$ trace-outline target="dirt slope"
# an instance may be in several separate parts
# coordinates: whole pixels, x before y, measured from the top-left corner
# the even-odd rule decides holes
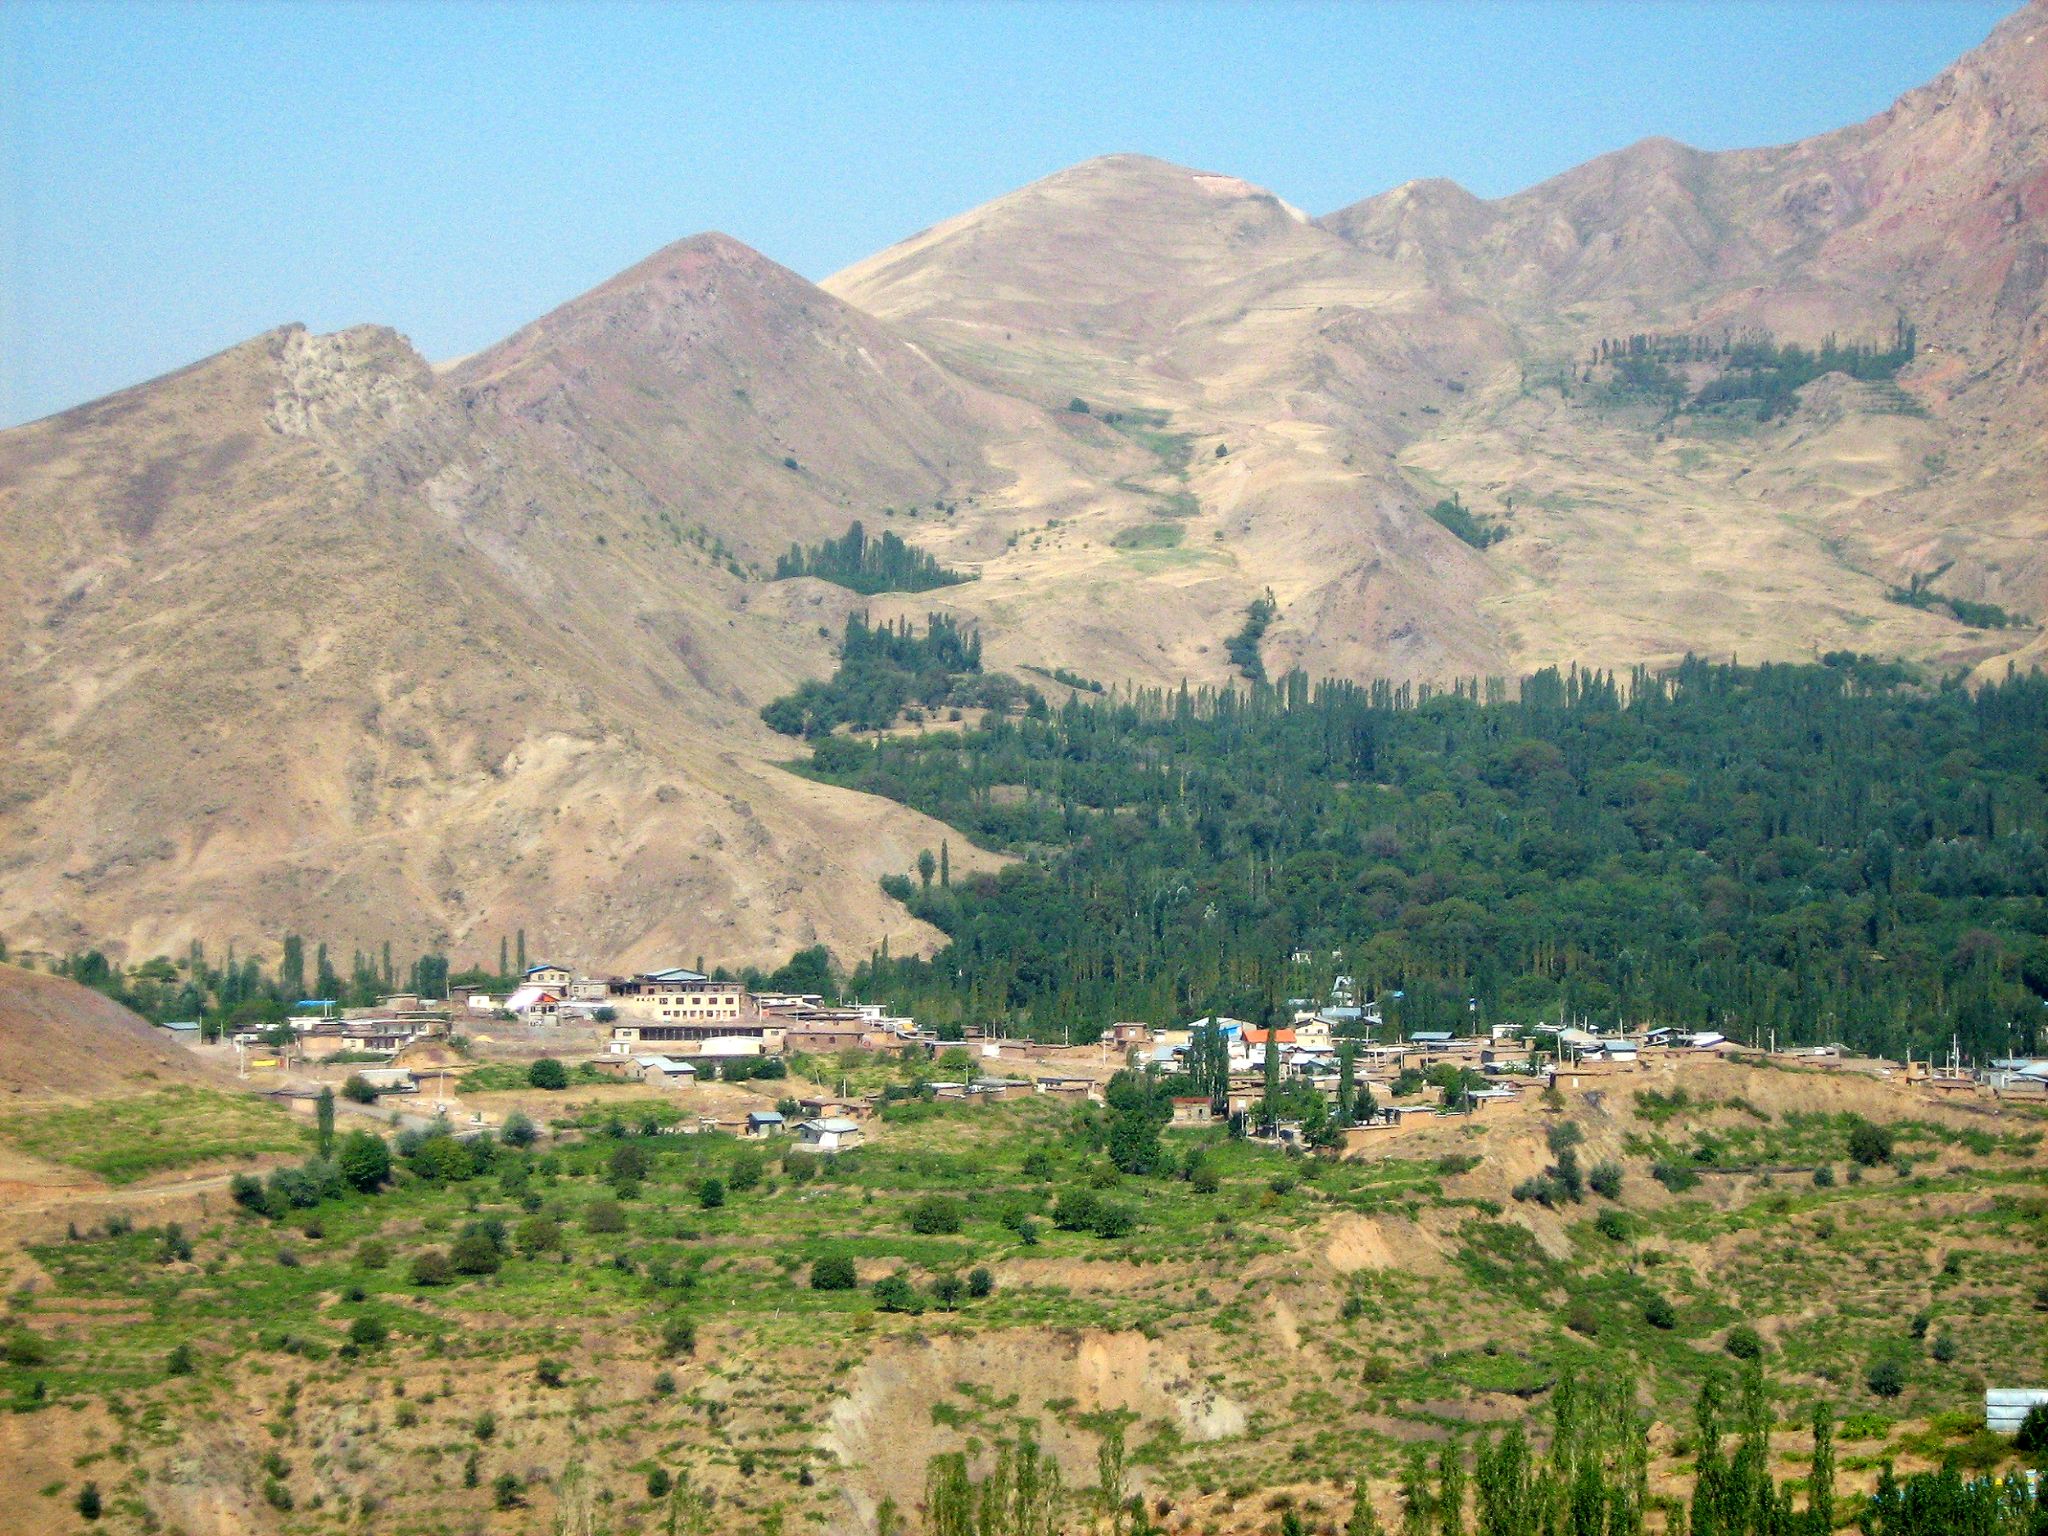
[[[46,1098],[81,1099],[143,1086],[220,1081],[217,1074],[144,1020],[98,992],[65,979],[0,963],[0,1102],[14,1104]]]

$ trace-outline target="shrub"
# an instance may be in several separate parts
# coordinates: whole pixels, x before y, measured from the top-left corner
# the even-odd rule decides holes
[[[672,1372],[665,1369],[656,1372],[652,1382],[651,1391],[656,1398],[673,1397],[677,1390],[676,1378]]]
[[[371,1316],[358,1316],[350,1323],[349,1340],[360,1349],[380,1346],[387,1341],[389,1334],[387,1326],[378,1318]]]
[[[411,1283],[416,1286],[435,1286],[449,1284],[453,1277],[453,1269],[449,1255],[445,1250],[431,1249],[417,1254],[412,1261],[410,1272]]]
[[[992,1272],[985,1266],[976,1266],[968,1275],[968,1294],[975,1299],[985,1298],[992,1294],[995,1288],[995,1280]]]
[[[165,1371],[168,1376],[182,1376],[194,1374],[196,1368],[196,1357],[189,1343],[180,1341],[166,1356]]]
[[[81,1486],[75,1500],[75,1506],[80,1516],[88,1522],[97,1521],[103,1512],[103,1505],[100,1491],[96,1482],[88,1480]]]
[[[697,1195],[701,1207],[705,1209],[714,1209],[724,1206],[726,1198],[726,1188],[722,1181],[714,1177],[703,1179],[698,1188]]]
[[[1726,1353],[1739,1360],[1750,1361],[1760,1359],[1764,1351],[1763,1340],[1758,1332],[1750,1325],[1736,1325],[1725,1337],[1723,1347]]]
[[[360,1073],[350,1074],[342,1086],[342,1096],[355,1103],[367,1105],[376,1103],[378,1092]]]
[[[1933,1359],[1937,1362],[1944,1364],[1952,1363],[1956,1358],[1958,1351],[1952,1335],[1944,1331],[1935,1337],[1930,1352]]]
[[[342,1179],[355,1190],[366,1193],[377,1190],[389,1179],[392,1165],[390,1150],[383,1138],[367,1131],[355,1130],[342,1137],[337,1147],[335,1165]]]
[[[1893,1137],[1889,1130],[1866,1120],[1859,1120],[1850,1130],[1848,1141],[1848,1152],[1853,1161],[1861,1167],[1873,1167],[1889,1162],[1893,1153]]]
[[[1201,1162],[1193,1168],[1189,1176],[1190,1187],[1197,1193],[1208,1195],[1217,1193],[1220,1188],[1220,1178],[1214,1167],[1205,1162]]]
[[[727,1173],[727,1186],[732,1192],[742,1193],[755,1188],[760,1184],[764,1171],[764,1161],[758,1153],[744,1152],[733,1159]]]
[[[622,1186],[635,1185],[646,1178],[651,1168],[651,1160],[646,1149],[629,1141],[614,1148],[607,1159],[607,1174],[612,1183]]]
[[[545,1357],[536,1362],[535,1372],[536,1378],[541,1385],[552,1388],[562,1387],[565,1379],[566,1367],[563,1362]]]
[[[944,1195],[931,1195],[917,1202],[909,1212],[909,1224],[913,1232],[923,1235],[955,1234],[961,1230],[964,1213],[958,1201]]]
[[[1690,1167],[1682,1163],[1660,1161],[1653,1166],[1651,1176],[1673,1193],[1682,1193],[1696,1187],[1701,1181],[1701,1176]]]
[[[563,1234],[559,1223],[546,1215],[535,1214],[524,1219],[517,1228],[515,1240],[520,1252],[530,1258],[561,1250],[564,1244]]]
[[[502,1511],[519,1507],[522,1503],[520,1480],[514,1473],[508,1471],[500,1474],[493,1482],[493,1494],[495,1506]]]
[[[1606,1210],[1601,1213],[1595,1224],[1601,1235],[1615,1242],[1625,1241],[1632,1235],[1633,1224],[1626,1213],[1618,1210]]]
[[[375,1270],[387,1267],[390,1261],[391,1253],[388,1243],[379,1238],[367,1238],[358,1244],[356,1251],[356,1262],[361,1268]]]
[[[497,1421],[493,1411],[486,1409],[473,1421],[473,1432],[476,1439],[480,1442],[488,1443],[496,1435]]]
[[[522,1112],[516,1110],[507,1116],[500,1131],[500,1138],[506,1145],[522,1149],[533,1145],[538,1138],[539,1132],[533,1121]]]
[[[648,1473],[646,1483],[649,1498],[657,1501],[667,1497],[672,1487],[672,1478],[666,1469],[657,1466]]]
[[[1872,1363],[1866,1375],[1866,1385],[1874,1395],[1887,1399],[1897,1398],[1903,1391],[1905,1383],[1903,1367],[1895,1357],[1885,1356]]]
[[[828,1255],[815,1261],[811,1269],[810,1288],[816,1291],[850,1291],[857,1287],[857,1278],[853,1260],[847,1255]]]
[[[663,1326],[663,1349],[670,1356],[687,1356],[695,1354],[696,1335],[693,1321],[687,1318],[672,1318]]]
[[[449,1262],[454,1271],[463,1275],[478,1276],[495,1274],[501,1266],[501,1257],[497,1246],[485,1231],[474,1226],[464,1231],[456,1240],[449,1251]]]
[[[548,1091],[561,1091],[569,1086],[568,1072],[563,1063],[553,1057],[541,1057],[532,1062],[527,1073],[529,1085],[537,1089]]]
[[[2013,1444],[2016,1450],[2027,1455],[2037,1455],[2048,1452],[2048,1404],[2036,1404],[2029,1408],[2015,1436]]]
[[[599,1198],[589,1202],[583,1213],[583,1222],[586,1230],[593,1233],[613,1234],[625,1231],[628,1225],[624,1209],[615,1199]]]
[[[1600,1320],[1597,1312],[1589,1301],[1581,1299],[1573,1302],[1566,1311],[1565,1322],[1567,1327],[1587,1338],[1597,1337],[1600,1330]]]
[[[1089,1229],[1097,1236],[1107,1239],[1117,1239],[1128,1235],[1137,1225],[1136,1214],[1131,1208],[1103,1201],[1098,1207]]]
[[[914,1313],[922,1310],[914,1287],[905,1275],[899,1272],[882,1277],[876,1281],[873,1290],[877,1305],[883,1312]]]
[[[1668,1331],[1676,1327],[1677,1319],[1676,1311],[1672,1303],[1661,1294],[1652,1294],[1644,1304],[1643,1313],[1645,1322],[1655,1328]]]
[[[1812,1182],[1816,1188],[1828,1188],[1833,1186],[1835,1182],[1835,1175],[1831,1165],[1823,1164],[1816,1168],[1812,1176]]]
[[[1550,1150],[1555,1156],[1583,1144],[1584,1136],[1582,1129],[1574,1121],[1560,1121],[1549,1128],[1546,1139]]]
[[[1613,1160],[1604,1160],[1594,1165],[1586,1181],[1596,1193],[1610,1200],[1620,1200],[1623,1184],[1623,1167]]]

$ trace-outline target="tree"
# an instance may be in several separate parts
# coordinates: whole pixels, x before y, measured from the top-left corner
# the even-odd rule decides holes
[[[535,1060],[528,1069],[528,1081],[532,1087],[547,1091],[562,1091],[570,1085],[566,1068],[558,1059],[544,1056]]]
[[[316,1101],[316,1143],[319,1155],[324,1157],[332,1154],[335,1138],[335,1098],[332,1088],[323,1086]]]
[[[1860,1120],[1849,1130],[1848,1151],[1853,1162],[1863,1167],[1875,1167],[1890,1161],[1893,1154],[1893,1138],[1890,1130],[1865,1120]]]
[[[447,1250],[428,1249],[415,1256],[410,1267],[411,1284],[421,1287],[445,1285],[453,1278],[453,1270]]]
[[[450,1267],[457,1273],[473,1276],[494,1275],[501,1266],[502,1259],[498,1247],[480,1227],[472,1226],[459,1235],[449,1250]]]
[[[857,1278],[853,1260],[847,1255],[827,1255],[813,1262],[810,1278],[810,1288],[816,1291],[849,1291],[856,1288]]]
[[[506,1118],[500,1130],[500,1138],[506,1145],[516,1148],[530,1147],[538,1138],[538,1131],[531,1119],[522,1112],[514,1110]]]
[[[958,1274],[946,1273],[935,1277],[930,1286],[931,1293],[935,1301],[947,1311],[955,1310],[965,1291],[965,1286]]]
[[[374,1104],[378,1097],[378,1091],[359,1073],[353,1073],[345,1080],[342,1091],[344,1097],[355,1103],[367,1105]]]
[[[382,1137],[366,1130],[354,1130],[340,1139],[334,1161],[341,1178],[350,1186],[360,1192],[369,1193],[381,1187],[390,1176],[392,1163],[390,1149]]]
[[[917,870],[924,890],[929,890],[937,870],[937,861],[930,848],[920,850],[916,863]]]
[[[1403,1518],[1400,1536],[1430,1536],[1434,1501],[1429,1486],[1426,1450],[1419,1445],[1411,1445],[1405,1455],[1400,1491]]]
[[[726,1189],[724,1183],[716,1177],[707,1177],[699,1184],[697,1194],[700,1206],[707,1210],[721,1208],[726,1202]]]
[[[103,1512],[102,1496],[96,1482],[88,1479],[80,1488],[75,1500],[75,1506],[80,1516],[88,1522],[98,1521]]]
[[[992,1271],[985,1266],[976,1266],[968,1275],[968,1293],[971,1298],[978,1299],[985,1298],[992,1294],[995,1288],[995,1281]]]
[[[1344,1527],[1344,1536],[1382,1536],[1382,1531],[1365,1477],[1361,1475],[1355,1479],[1350,1515]]]
[[[947,1196],[935,1194],[925,1197],[914,1205],[909,1212],[909,1224],[912,1231],[921,1235],[945,1235],[959,1233],[963,1222],[963,1212],[959,1202]]]
[[[950,889],[950,863],[948,840],[942,839],[939,855],[938,877],[941,890]]]
[[[1866,1385],[1873,1394],[1884,1399],[1895,1399],[1904,1391],[1905,1379],[1903,1367],[1895,1356],[1885,1355],[1873,1362],[1866,1375]]]

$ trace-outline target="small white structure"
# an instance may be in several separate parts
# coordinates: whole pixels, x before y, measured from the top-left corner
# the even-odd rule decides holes
[[[642,1081],[657,1086],[682,1087],[694,1083],[698,1070],[693,1064],[663,1055],[641,1055],[634,1058],[634,1065]]]
[[[2005,1435],[2016,1435],[2030,1408],[2036,1406],[2048,1406],[2048,1389],[1987,1388],[1985,1395],[1986,1429]]]
[[[821,1152],[832,1153],[858,1146],[862,1138],[862,1129],[858,1123],[849,1119],[833,1117],[803,1121],[798,1128],[801,1144]]]

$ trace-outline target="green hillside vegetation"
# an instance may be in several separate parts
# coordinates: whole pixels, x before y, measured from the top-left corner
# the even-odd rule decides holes
[[[1475,514],[1466,507],[1455,492],[1450,498],[1441,499],[1428,509],[1428,515],[1455,536],[1475,549],[1483,550],[1507,538],[1509,531],[1507,527],[1491,518]]]
[[[2031,621],[2023,616],[2011,613],[1997,605],[1958,598],[1936,592],[1933,583],[1950,568],[1951,562],[1938,567],[1933,572],[1912,574],[1906,587],[1890,587],[1886,596],[1892,602],[1921,609],[1944,608],[1959,622],[1971,628],[1996,629],[2031,627]]]
[[[856,754],[819,754],[812,771],[923,809],[985,846],[1042,856],[911,900],[951,941],[934,960],[868,959],[850,980],[932,1019],[993,1019],[1045,1038],[1087,1038],[1107,1018],[1167,1020],[1220,1011],[1259,1021],[1345,972],[1370,995],[1400,993],[1393,1022],[1416,1029],[1480,1022],[1571,1014],[1840,1040],[1891,1055],[1945,1048],[1953,1033],[1980,1059],[2026,1048],[2048,989],[2048,679],[2019,675],[1979,690],[1914,684],[1899,668],[1838,654],[1819,666],[1738,667],[1691,661],[1664,675],[1536,674],[1511,691],[1498,681],[1445,691],[1284,678],[1274,689],[1150,691],[1073,702],[1045,719],[992,719],[977,731],[893,738]]]
[[[588,1115],[539,1149],[416,1130],[385,1146],[360,1130],[342,1135],[333,1157],[235,1181],[232,1202],[194,1225],[141,1228],[121,1218],[31,1250],[49,1285],[17,1302],[0,1353],[0,1397],[24,1415],[107,1405],[123,1425],[123,1498],[176,1479],[184,1435],[231,1392],[248,1392],[269,1431],[257,1443],[278,1509],[403,1512],[403,1529],[468,1520],[501,1480],[538,1511],[594,1478],[617,1519],[658,1530],[669,1508],[648,1473],[719,1494],[720,1529],[793,1528],[830,1513],[845,1472],[818,1445],[863,1362],[887,1349],[992,1334],[1025,1347],[1092,1329],[1139,1336],[1199,1363],[1206,1384],[1252,1411],[1246,1432],[1198,1443],[1160,1424],[1131,1425],[1128,1466],[1168,1503],[1224,1510],[1271,1487],[1399,1479],[1416,1436],[1463,1463],[1482,1446],[1472,1496],[1495,1499],[1529,1444],[1518,1425],[1485,1437],[1442,1409],[1447,1395],[1531,1403],[1565,1432],[1546,1454],[1579,1465],[1579,1411],[1605,1489],[1642,1501],[1641,1405],[1669,1422],[1706,1414],[1685,1450],[1711,1494],[1749,1473],[1704,1454],[1732,1344],[1751,1318],[1776,1317],[1727,1428],[1753,1435],[1758,1408],[1805,1423],[1822,1404],[1845,1410],[1856,1467],[1911,1454],[1995,1468],[2011,1448],[1969,1429],[1978,1376],[2042,1350],[2042,1324],[2027,1302],[2047,1215],[2023,1139],[1969,1163],[1936,1126],[1888,1125],[1894,1158],[1951,1162],[1822,1188],[1805,1178],[1721,1200],[1568,1204],[1570,1255],[1548,1253],[1510,1211],[1452,1186],[1497,1149],[1482,1138],[1472,1155],[1326,1163],[1206,1131],[1161,1133],[1170,1080],[1123,1078],[1104,1109],[1031,1101],[977,1108],[920,1096],[929,1063],[898,1063],[879,1142],[833,1159],[707,1135],[659,1135],[679,1111],[661,1098]],[[1072,1398],[1020,1401],[934,1380],[929,1421],[991,1444],[1057,1427],[1123,1445],[1117,1421],[1078,1414]],[[1425,1223],[1445,1235],[1443,1264],[1342,1274],[1298,1262],[1323,1223],[1364,1218]],[[1745,1114],[1759,1157],[1848,1162],[1855,1128]],[[1705,1143],[1732,1111],[1689,1102],[1664,1117],[1660,1134]],[[1282,1300],[1300,1320],[1301,1347],[1279,1351],[1261,1320]],[[1621,1157],[1622,1193],[1650,1188],[1648,1144]],[[1098,1490],[1073,1488],[1067,1529],[1079,1529]],[[1622,1239],[1595,1220],[1594,1206],[1629,1216]],[[347,1425],[347,1455],[325,1451]]]
[[[868,596],[888,592],[918,592],[974,580],[972,574],[946,568],[935,557],[908,544],[892,531],[884,531],[879,538],[870,539],[857,519],[842,537],[806,547],[796,544],[776,562],[775,579],[815,577]]]
[[[974,707],[1003,711],[1016,707],[1044,709],[1043,696],[1007,675],[983,673],[979,633],[963,629],[948,614],[932,613],[921,635],[909,619],[871,626],[865,614],[849,615],[841,641],[838,667],[830,680],[806,682],[794,692],[775,699],[761,710],[763,721],[782,734],[819,739],[844,724],[856,730],[882,731],[907,714],[919,720],[927,710]]]

